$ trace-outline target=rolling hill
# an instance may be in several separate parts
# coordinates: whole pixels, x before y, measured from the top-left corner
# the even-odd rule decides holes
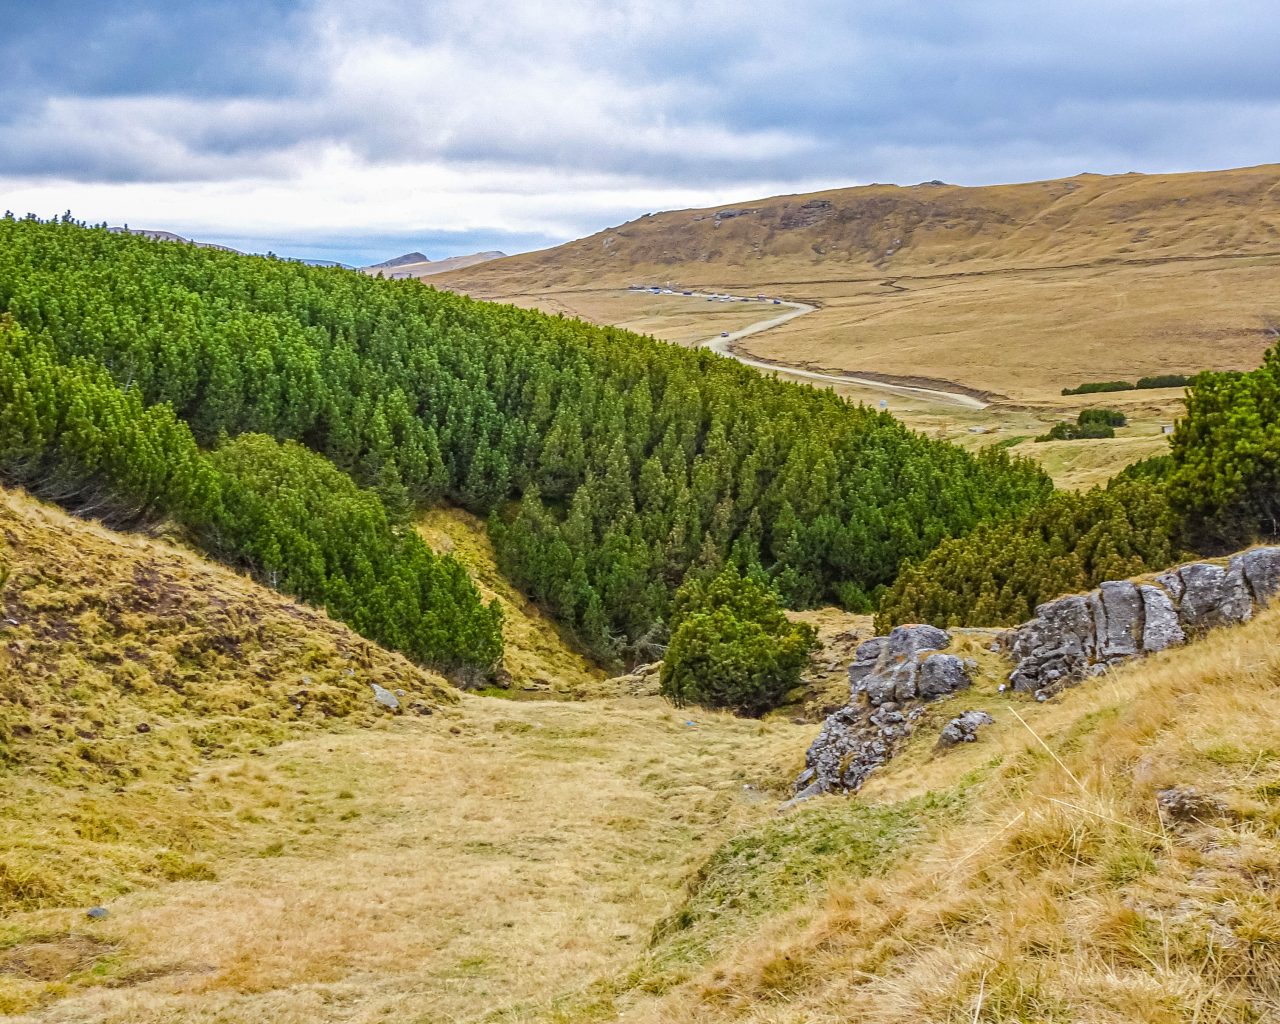
[[[1080,175],[1070,179],[986,187],[873,185],[649,215],[552,249],[507,258],[440,276],[436,286],[638,329],[684,343],[733,328],[719,307],[683,297],[628,292],[627,285],[671,282],[684,288],[760,292],[815,304],[818,311],[738,343],[742,353],[792,366],[964,389],[993,400],[991,413],[977,418],[892,398],[891,408],[918,427],[962,441],[972,426],[1004,427],[1007,435],[1033,434],[1089,400],[1063,400],[1060,390],[1086,382],[1206,369],[1243,370],[1256,366],[1280,322],[1280,164],[1233,170],[1169,175]],[[1141,439],[1120,444],[1119,462],[1158,450],[1160,425],[1179,413],[1181,391],[1103,397],[1144,421]],[[843,391],[870,400],[882,397],[865,388]]]
[[[4,837],[0,845],[0,1014],[23,1022],[312,1021],[348,1024],[379,1019],[798,1024],[812,1020],[1142,1022],[1272,1020],[1277,1009],[1277,722],[1280,610],[1113,672],[1041,704],[1008,690],[981,631],[959,641],[981,666],[972,689],[930,707],[905,748],[854,798],[822,797],[779,811],[816,724],[672,709],[655,696],[523,703],[459,694],[333,622],[163,541],[114,533],[7,490],[0,497],[0,528],[10,577],[3,591]],[[940,751],[933,742],[949,715],[984,708],[995,720],[978,742]],[[1190,785],[1212,812],[1175,818],[1158,810],[1157,792]],[[392,715],[372,700],[371,681],[404,689],[434,713]]]

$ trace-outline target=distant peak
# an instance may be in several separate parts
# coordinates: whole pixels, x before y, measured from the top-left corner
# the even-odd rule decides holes
[[[415,251],[385,261],[374,265],[369,269],[390,268],[411,264],[432,262],[425,254]]]

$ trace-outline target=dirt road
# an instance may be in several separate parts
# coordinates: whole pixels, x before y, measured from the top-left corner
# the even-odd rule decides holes
[[[766,298],[771,304],[788,308],[786,312],[751,324],[735,331],[723,333],[701,342],[700,346],[734,359],[746,365],[765,371],[785,373],[789,376],[827,383],[856,385],[895,395],[925,399],[972,409],[984,409],[990,404],[965,393],[917,386],[895,384],[850,374],[830,374],[755,358],[737,350],[734,343],[746,337],[772,329],[815,310],[815,305],[779,299]],[[680,293],[680,298],[717,299],[724,297],[718,293],[694,292],[687,296]],[[732,301],[741,301],[741,296],[727,296]]]

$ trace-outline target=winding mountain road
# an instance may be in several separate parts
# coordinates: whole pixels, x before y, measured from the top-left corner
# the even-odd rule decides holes
[[[990,404],[965,393],[917,386],[895,384],[851,374],[830,374],[755,358],[737,351],[734,343],[744,338],[769,330],[814,311],[818,307],[805,303],[772,298],[765,300],[787,308],[786,312],[748,325],[738,330],[715,336],[698,343],[698,345],[734,359],[745,365],[765,371],[786,373],[791,376],[827,383],[857,385],[899,396],[919,398],[979,410],[987,408]],[[674,296],[683,298],[720,299],[722,295],[715,293],[695,292],[690,296],[672,292]],[[741,301],[742,296],[729,296],[730,301]]]

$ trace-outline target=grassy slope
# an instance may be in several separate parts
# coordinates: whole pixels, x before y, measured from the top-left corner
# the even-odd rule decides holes
[[[890,409],[913,426],[974,447],[984,442],[969,427],[998,428],[1001,437],[1038,434],[1082,408],[1127,402],[1142,414],[1127,445],[1104,446],[1088,457],[1023,446],[1069,487],[1097,482],[1127,462],[1160,449],[1159,426],[1181,414],[1181,391],[1145,392],[1136,397],[1062,398],[1060,389],[1094,379],[1131,379],[1154,373],[1255,367],[1280,320],[1280,166],[1179,175],[1083,175],[1064,180],[979,188],[871,186],[734,204],[748,214],[718,221],[713,210],[674,211],[647,217],[553,249],[513,257],[438,278],[435,285],[640,329],[686,343],[738,326],[733,308],[672,296],[627,293],[627,283],[670,281],[689,287],[729,288],[813,301],[821,309],[742,343],[751,354],[799,366],[952,382],[996,396],[994,407],[980,414],[890,396]],[[880,401],[882,393],[844,387],[855,400]]]
[[[930,736],[919,734],[905,756],[871,780],[858,799],[827,798],[804,805],[781,823],[755,830],[720,851],[690,890],[687,904],[630,978],[581,1008],[584,1016],[640,1022],[802,1022],[1033,1021],[1084,1022],[1261,1021],[1280,1019],[1280,687],[1280,608],[1247,626],[1218,633],[1200,644],[1125,668],[1040,706],[993,692],[995,676],[935,711],[935,724],[966,707],[984,707],[998,719],[982,742],[940,755]],[[1157,790],[1190,784],[1225,809],[1177,821],[1157,810]]]
[[[1079,687],[1044,705],[996,691],[1000,666],[980,631],[958,641],[983,667],[974,690],[937,706],[905,754],[854,798],[815,799],[779,817],[776,808],[816,726],[675,712],[653,698],[516,703],[469,696],[448,704],[446,689],[325,619],[162,543],[118,536],[8,493],[0,507],[0,536],[14,573],[5,590],[4,688],[10,767],[0,801],[6,913],[0,932],[0,1011],[26,1021],[629,1021],[640,1022],[1243,1021],[1280,1015],[1280,611]],[[1156,790],[1189,783],[1224,803],[1226,815],[1179,823],[1156,813]],[[980,743],[940,755],[931,733],[965,707],[985,707],[998,719]],[[432,716],[381,717],[363,690],[368,677],[412,689],[439,709]],[[305,671],[312,696],[299,715],[288,700]],[[88,902],[108,904],[107,920],[85,920]]]
[[[0,490],[0,561],[10,572],[0,596],[0,849],[0,912],[54,905],[87,905],[168,879],[210,877],[209,860],[243,812],[251,814],[255,802],[281,798],[245,768],[244,787],[233,794],[192,789],[192,780],[213,767],[301,735],[379,726],[388,716],[373,702],[370,681],[406,691],[406,700],[439,709],[457,699],[444,681],[364,641],[343,626],[168,544],[118,534],[68,517],[17,492]],[[10,917],[0,932],[0,944],[20,943],[28,933]]]
[[[473,515],[459,509],[437,508],[425,513],[418,521],[419,532],[434,550],[454,555],[466,568],[486,601],[498,599],[504,615],[503,630],[506,647],[503,666],[511,677],[511,685],[522,693],[580,696],[596,692],[605,673],[577,651],[555,623],[505,579],[497,569],[494,552],[483,522]]]
[[[14,949],[0,952],[0,964],[29,961],[34,946],[84,957],[70,978],[4,977],[10,1009],[29,1008],[21,1020],[137,1023],[261,1021],[285,1024],[324,1022],[529,1020],[599,978],[617,975],[645,950],[652,923],[677,909],[682,883],[726,835],[771,816],[781,793],[767,788],[795,770],[806,731],[784,723],[763,724],[699,713],[693,725],[655,700],[574,703],[465,697],[459,706],[426,719],[401,719],[385,730],[308,736],[250,758],[233,759],[202,772],[189,783],[194,799],[232,799],[243,809],[208,861],[210,875],[167,882],[111,901],[111,918],[89,925],[79,911],[33,911],[10,918]]]

